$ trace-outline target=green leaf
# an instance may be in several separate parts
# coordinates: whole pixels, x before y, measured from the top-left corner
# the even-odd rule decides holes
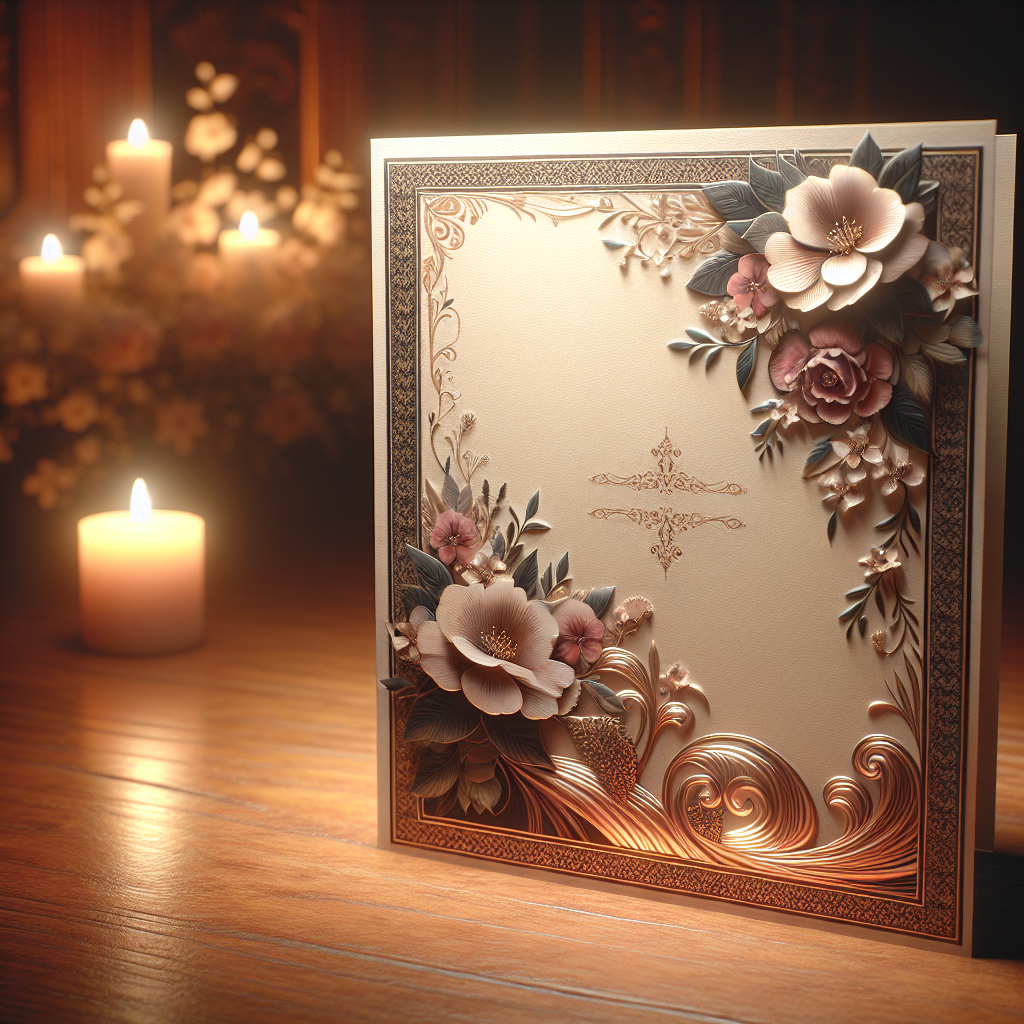
[[[591,608],[599,619],[604,613],[614,593],[615,587],[613,586],[592,589],[583,599]]]
[[[786,186],[787,191],[804,182],[807,176],[793,164],[782,158],[781,154],[777,153],[777,165],[779,172],[782,176]]]
[[[920,535],[921,533],[921,523],[919,514],[913,504],[908,502],[908,518],[913,529]]]
[[[950,342],[960,348],[975,348],[981,345],[984,339],[980,328],[973,318],[965,315],[960,317],[953,324],[949,336]]]
[[[925,217],[936,211],[940,188],[940,182],[932,180],[922,180],[919,184],[914,200],[922,205],[925,215]]]
[[[539,490],[532,495],[527,504],[525,515],[525,519],[528,520],[532,519],[536,514],[539,508]]]
[[[876,181],[884,163],[884,156],[868,130],[853,151],[850,158],[850,166],[866,170]]]
[[[541,577],[539,585],[543,596],[547,596],[554,584],[552,566],[550,561]]]
[[[781,213],[785,204],[786,185],[781,174],[777,171],[764,168],[751,157],[749,161],[748,177],[750,185],[755,195],[762,205],[769,210]]]
[[[667,347],[674,350],[685,350],[692,349],[697,343],[689,340],[676,338],[667,343]]]
[[[859,596],[867,592],[871,589],[871,585],[864,585],[852,589],[845,594],[844,597],[851,598]]]
[[[736,373],[737,381],[740,391],[744,390],[751,377],[756,363],[757,347],[757,336],[741,350],[736,363]]]
[[[450,790],[458,781],[458,747],[454,745],[448,749],[438,752],[427,749],[422,752],[411,791],[414,796],[427,798],[441,796]]]
[[[391,692],[399,692],[405,689],[411,688],[414,684],[408,680],[400,677],[390,677],[379,682]]]
[[[703,193],[716,211],[723,215],[726,220],[748,219],[755,218],[766,210],[759,202],[753,190],[747,182],[734,180],[704,185]]]
[[[862,302],[861,308],[869,321],[884,338],[902,345],[904,337],[904,313],[894,293],[888,285],[878,284],[868,294]]]
[[[789,233],[789,227],[783,216],[776,212],[770,212],[762,215],[754,220],[742,237],[752,245],[759,253],[764,254],[766,242],[772,234],[780,232]]]
[[[884,599],[880,588],[876,588],[874,594],[877,607],[883,618],[886,614]]]
[[[686,333],[692,340],[695,345],[710,344],[718,345],[722,344],[720,339],[699,328],[687,328]]]
[[[405,741],[421,741],[447,743],[455,743],[471,734],[480,723],[481,712],[460,692],[437,689],[416,700],[412,707],[405,728],[404,737]]]
[[[858,628],[862,638],[865,634],[868,623],[867,617],[862,614],[858,620]]]
[[[834,509],[829,517],[827,524],[827,534],[829,542],[831,543],[834,537],[837,527],[838,509]]]
[[[407,614],[411,613],[413,609],[419,606],[426,607],[432,614],[436,612],[438,598],[432,593],[419,586],[411,585],[403,585],[401,592],[402,598]]]
[[[749,228],[753,222],[753,219],[746,219],[744,220],[734,220],[727,222],[727,226],[738,235],[742,237]]]
[[[603,710],[611,714],[618,714],[625,712],[625,705],[616,692],[606,685],[594,679],[586,679],[581,681]]]
[[[855,602],[855,603],[846,608],[838,617],[838,622],[844,622],[854,617],[862,606],[862,602]]]
[[[705,368],[709,367],[720,354],[722,350],[722,346],[717,346],[710,349],[705,357]]]
[[[727,252],[718,252],[708,257],[702,262],[688,282],[688,287],[703,294],[711,296],[720,296],[726,294],[728,280],[737,269],[740,256]]]
[[[537,765],[550,768],[554,766],[542,743],[539,726],[536,722],[525,718],[520,714],[495,716],[483,715],[484,727],[491,741],[501,754],[515,763]]]
[[[625,247],[627,243],[621,241],[613,238],[606,238],[601,239],[605,246],[613,250]]]
[[[551,528],[550,524],[545,521],[539,520],[532,520],[523,526],[521,533],[537,532],[541,532]]]
[[[453,580],[449,571],[444,564],[432,556],[406,543],[405,549],[416,570],[420,582],[424,589],[439,599],[441,594],[446,587],[453,584]]]
[[[560,582],[565,579],[568,574],[569,566],[569,554],[567,550],[558,561],[555,574],[555,582]]]
[[[513,574],[514,584],[526,591],[527,595],[531,595],[538,581],[539,572],[537,552],[535,548],[517,567]]]
[[[762,421],[751,433],[751,437],[761,437],[765,434],[772,422],[773,421],[769,418]]]
[[[914,447],[926,452],[931,451],[929,420],[924,408],[911,390],[902,384],[898,384],[894,389],[890,401],[881,411],[881,418],[887,432],[899,442],[905,445]]]
[[[880,187],[892,189],[899,194],[904,203],[912,202],[920,180],[922,161],[922,143],[904,150],[893,157],[884,165],[877,180]]]

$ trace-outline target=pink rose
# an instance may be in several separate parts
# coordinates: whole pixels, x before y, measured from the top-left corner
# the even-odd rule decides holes
[[[457,512],[449,510],[441,514],[430,536],[430,543],[438,552],[438,556],[444,564],[450,565],[457,559],[463,566],[468,565],[481,545],[481,539],[474,521]]]
[[[576,665],[582,657],[588,662],[593,663],[601,656],[605,628],[590,606],[581,601],[570,599],[561,604],[554,614],[559,630],[559,636],[554,645],[552,657],[571,665]]]
[[[781,392],[795,392],[801,418],[810,423],[825,422],[836,425],[846,422],[852,413],[867,418],[887,405],[892,395],[892,386],[888,380],[893,370],[893,357],[883,345],[876,343],[865,345],[851,325],[831,318],[811,328],[808,336],[795,329],[784,334],[769,359],[769,374],[775,387]]]

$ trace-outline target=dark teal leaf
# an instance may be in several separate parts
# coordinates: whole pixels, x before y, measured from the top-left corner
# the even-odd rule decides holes
[[[862,601],[858,601],[846,608],[838,617],[838,622],[843,622],[853,618],[858,612],[862,606],[863,602]]]
[[[935,211],[937,207],[937,203],[940,190],[940,182],[931,180],[922,180],[919,184],[915,197],[915,201],[921,203],[926,217]]]
[[[737,359],[736,368],[737,383],[741,391],[745,388],[753,372],[756,363],[757,347],[757,337],[741,350]]]
[[[751,433],[751,437],[761,437],[765,434],[772,422],[770,418],[762,421]]]
[[[902,384],[895,386],[889,403],[880,411],[881,418],[887,432],[901,444],[914,447],[926,452],[931,451],[930,434],[930,424],[926,411],[911,390]]]
[[[931,298],[924,285],[905,273],[889,286],[892,293],[896,298],[905,314],[915,316],[935,316]]]
[[[530,520],[535,516],[539,508],[539,490],[532,495],[527,504],[525,515],[525,520]]]
[[[717,345],[721,343],[720,339],[716,338],[700,328],[687,328],[686,333],[693,341],[696,344],[700,344],[709,343]]]
[[[459,762],[457,745],[453,745],[449,748],[436,753],[428,748],[422,752],[411,791],[414,796],[427,798],[441,796],[447,792],[457,783]]]
[[[867,617],[862,614],[858,620],[858,628],[862,638],[865,634],[868,623]]]
[[[965,315],[957,319],[952,325],[948,339],[950,343],[960,348],[975,348],[981,345],[984,339],[980,328],[973,318]]]
[[[844,597],[851,598],[859,596],[867,592],[871,589],[871,585],[865,585],[849,590]]]
[[[449,510],[457,510],[459,496],[459,488],[456,482],[450,473],[446,473],[442,488],[442,499]]]
[[[749,161],[748,177],[750,185],[756,197],[765,208],[776,212],[781,213],[785,204],[786,185],[780,172],[762,167],[751,157]]]
[[[874,141],[868,130],[851,153],[850,166],[866,170],[876,181],[884,163],[884,157],[880,149]]]
[[[438,597],[421,587],[412,585],[404,585],[401,589],[402,599],[408,616],[413,609],[419,606],[426,607],[432,614],[436,612]]]
[[[408,680],[400,677],[390,677],[379,682],[391,692],[399,692],[405,689],[411,688],[414,684]]]
[[[761,413],[777,407],[775,400],[770,400],[750,409],[750,413]]]
[[[550,561],[540,579],[540,587],[542,594],[545,598],[552,588],[554,583],[552,566]]]
[[[921,523],[919,514],[914,506],[908,501],[908,518],[913,529],[920,535],[921,533]]]
[[[555,574],[555,581],[560,582],[565,579],[568,574],[569,566],[569,554],[567,550],[558,561]]]
[[[711,296],[720,296],[727,294],[727,284],[732,274],[736,272],[740,256],[726,252],[719,252],[708,257],[702,262],[688,282],[688,287],[703,294]]]
[[[782,176],[786,186],[787,191],[797,186],[806,180],[806,175],[793,164],[782,158],[781,154],[777,154],[777,165],[779,172]]]
[[[862,301],[861,308],[864,314],[882,337],[901,345],[904,338],[904,313],[896,296],[887,284],[877,284]]]
[[[491,539],[492,550],[495,558],[502,560],[505,550],[505,538],[500,528],[496,528]]]
[[[593,696],[603,710],[611,714],[617,714],[625,711],[625,705],[616,692],[606,685],[594,679],[584,679],[583,684]]]
[[[582,600],[591,608],[599,619],[604,613],[614,593],[615,586],[606,586],[608,587],[596,588],[593,590]]]
[[[535,548],[517,567],[513,574],[513,580],[515,585],[526,591],[527,595],[531,595],[538,581],[539,572],[537,552]]]
[[[522,533],[537,532],[541,532],[551,528],[547,522],[538,519],[534,519],[524,525]]]
[[[805,463],[805,470],[822,460],[827,455],[833,452],[831,437],[826,437],[818,440],[810,452]]]
[[[759,253],[764,254],[766,242],[772,234],[780,232],[789,233],[789,227],[783,216],[776,212],[770,212],[762,215],[752,222],[747,231],[743,233],[743,238],[751,244]]]
[[[447,586],[452,585],[453,581],[450,573],[446,566],[437,559],[426,553],[421,551],[406,543],[405,549],[416,570],[420,583],[424,589],[439,599],[442,592]]]
[[[747,231],[753,222],[753,219],[746,219],[744,220],[735,220],[727,222],[727,226],[738,235],[741,236]]]
[[[922,143],[904,150],[893,157],[884,165],[877,179],[880,187],[892,189],[899,194],[904,203],[911,202],[917,190],[920,179],[922,160]]]
[[[875,589],[875,597],[876,605],[883,618],[886,614],[884,599],[880,587]]]
[[[555,768],[542,743],[539,726],[537,722],[525,718],[520,714],[495,716],[483,715],[484,727],[491,741],[501,754],[515,763],[537,765],[549,768]]]
[[[703,192],[715,210],[727,220],[754,219],[766,210],[757,199],[753,190],[747,182],[739,181],[727,181],[703,185]]]
[[[720,354],[722,350],[721,346],[710,348],[705,358],[705,366],[709,367]]]
[[[831,543],[835,534],[837,526],[837,515],[838,509],[834,509],[829,517],[827,524],[827,534],[829,542]]]
[[[481,712],[460,692],[436,689],[416,700],[412,707],[405,728],[404,737],[405,741],[418,741],[448,743],[455,743],[471,734],[480,723]]]

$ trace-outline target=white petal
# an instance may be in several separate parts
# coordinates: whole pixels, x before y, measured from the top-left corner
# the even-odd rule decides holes
[[[767,240],[765,253],[771,264],[767,273],[769,281],[775,288],[785,292],[801,292],[813,286],[820,276],[821,265],[828,256],[827,252],[807,248],[799,244],[792,236],[778,231]]]
[[[824,261],[821,267],[821,278],[829,284],[838,287],[851,285],[863,275],[867,266],[867,257],[858,251],[854,250],[847,254],[832,255]]]
[[[554,697],[532,691],[525,691],[522,695],[522,713],[526,718],[536,720],[549,718],[559,712],[559,706]]]
[[[512,679],[501,670],[491,670],[475,666],[468,666],[462,675],[462,689],[467,698],[478,708],[488,714],[495,715],[516,713],[523,705],[523,693]]]
[[[827,303],[828,308],[835,311],[855,302],[875,285],[882,273],[882,265],[880,261],[869,258],[867,262],[867,268],[862,278],[852,285],[835,291]]]

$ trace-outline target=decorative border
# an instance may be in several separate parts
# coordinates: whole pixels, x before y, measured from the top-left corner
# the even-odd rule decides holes
[[[923,751],[924,803],[917,899],[905,900],[800,884],[664,857],[422,817],[418,800],[411,796],[411,759],[402,755],[402,707],[391,699],[391,835],[396,843],[689,895],[772,909],[953,942],[962,941],[962,895],[968,635],[971,454],[973,441],[973,358],[964,365],[936,367],[933,425],[935,450],[944,456],[933,461],[928,537],[926,723]],[[387,252],[388,494],[389,605],[398,611],[397,584],[412,581],[402,553],[404,541],[419,534],[419,318],[417,294],[419,280],[418,197],[421,190],[530,190],[666,189],[708,181],[746,178],[748,153],[681,156],[495,160],[448,162],[390,160],[385,163]],[[981,152],[976,148],[929,150],[924,157],[924,174],[940,182],[939,217],[945,241],[976,253]],[[823,151],[816,155],[825,167],[836,157]]]

